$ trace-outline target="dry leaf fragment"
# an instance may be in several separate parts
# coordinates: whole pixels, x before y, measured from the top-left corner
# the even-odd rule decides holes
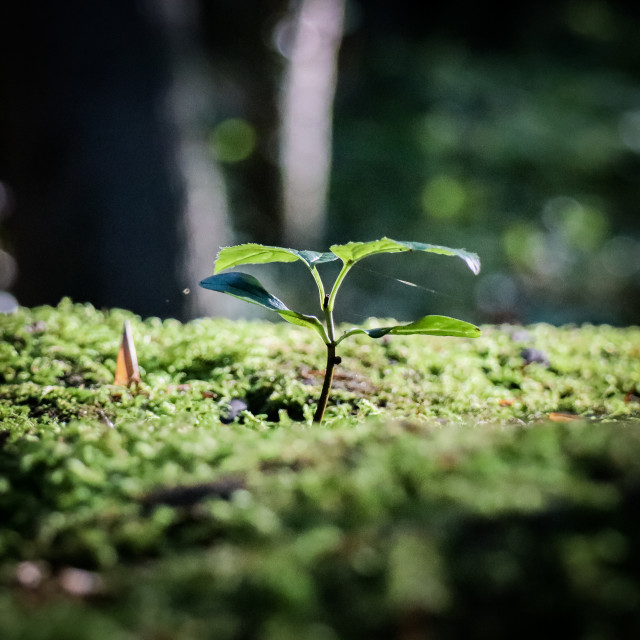
[[[557,422],[569,422],[582,419],[579,415],[557,412],[553,412],[548,414],[548,418],[552,421]]]
[[[630,390],[625,396],[624,401],[625,403],[636,402],[640,402],[640,396],[636,394],[634,390]]]
[[[114,381],[113,385],[120,385],[131,386],[132,384],[140,382],[140,375],[138,365],[136,352],[129,321],[125,319],[121,345],[118,353]]]

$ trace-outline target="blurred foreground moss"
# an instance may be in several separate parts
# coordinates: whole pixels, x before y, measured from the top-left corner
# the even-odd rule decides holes
[[[0,319],[0,618],[3,639],[144,638],[497,638],[538,636],[554,626],[577,638],[632,638],[640,632],[640,428],[640,330],[603,327],[485,327],[479,340],[401,338],[376,343],[363,337],[345,348],[326,425],[312,425],[311,418],[321,379],[323,345],[307,332],[282,324],[200,320],[184,325],[173,321],[141,320],[117,309],[106,313],[65,301],[57,308],[24,309]],[[131,320],[144,382],[137,391],[111,385],[124,318]],[[248,408],[234,416],[228,408],[233,397]]]

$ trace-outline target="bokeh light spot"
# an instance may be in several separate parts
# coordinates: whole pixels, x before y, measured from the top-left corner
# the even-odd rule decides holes
[[[215,127],[211,135],[211,146],[218,159],[222,162],[233,163],[242,161],[249,157],[253,152],[256,146],[257,138],[255,128],[246,120],[239,118],[232,118],[223,121]]]
[[[463,211],[467,200],[467,191],[462,183],[457,179],[448,175],[441,175],[433,178],[427,183],[423,191],[422,198],[422,203],[424,210],[428,216],[438,219],[442,219],[451,220],[459,217]]]
[[[549,230],[557,234],[571,247],[576,250],[589,251],[601,245],[606,235],[608,227],[608,221],[606,215],[597,209],[585,206],[574,198],[561,196],[549,200],[545,205],[542,215],[543,221]]]
[[[505,231],[502,238],[503,249],[510,263],[522,268],[535,268],[536,256],[540,254],[540,250],[544,243],[544,237],[541,231],[533,224],[525,222],[517,222],[510,225]]]

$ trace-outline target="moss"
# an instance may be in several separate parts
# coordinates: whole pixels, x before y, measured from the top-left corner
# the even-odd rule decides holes
[[[603,327],[485,327],[480,340],[393,338],[374,341],[362,336],[344,344],[327,421],[322,427],[310,423],[322,379],[323,346],[312,333],[283,324],[205,319],[186,324],[138,318],[119,310],[104,312],[65,301],[57,308],[24,309],[0,319],[0,417],[0,617],[4,638],[109,638],[396,637],[474,638],[529,637],[560,623],[576,637],[633,637],[640,628],[640,589],[637,505],[640,483],[640,329]],[[111,385],[124,318],[131,321],[143,382],[134,390]],[[241,398],[247,407],[228,424],[229,402]],[[579,415],[578,421],[553,422],[554,411]],[[521,355],[526,347],[543,353],[537,362]]]
[[[265,416],[265,424],[278,422],[284,412],[294,420],[304,420],[317,397],[322,379],[323,345],[312,333],[283,323],[235,322],[219,319],[203,319],[183,325],[175,321],[141,320],[119,310],[103,313],[87,305],[73,305],[66,300],[57,308],[24,309],[2,319],[0,397],[27,408],[29,417],[47,416],[57,422],[83,416],[93,405],[109,416],[154,418],[184,412],[214,411],[233,397],[247,398],[250,413]],[[329,418],[353,416],[356,420],[373,413],[423,420],[442,418],[454,421],[518,419],[529,422],[557,410],[591,417],[640,415],[638,402],[629,402],[628,393],[638,392],[640,329],[585,326],[557,328],[539,324],[529,328],[485,327],[482,337],[476,340],[392,336],[376,341],[360,335],[342,344],[342,365],[337,368]],[[143,378],[139,396],[110,388],[123,319],[131,321]],[[528,361],[522,354],[525,348],[543,354],[545,362]]]

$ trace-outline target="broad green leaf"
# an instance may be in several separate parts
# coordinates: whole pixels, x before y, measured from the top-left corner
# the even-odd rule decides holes
[[[475,338],[481,335],[480,329],[476,326],[461,320],[439,315],[430,315],[408,324],[370,329],[355,328],[351,329],[341,336],[338,343],[350,335],[365,334],[372,338],[377,339],[389,334],[400,335],[423,335],[464,337]]]
[[[312,251],[299,251],[287,248],[268,246],[251,243],[222,248],[217,257],[214,270],[215,274],[229,268],[244,264],[261,264],[277,262],[293,262],[301,259],[309,268],[313,265],[335,260],[336,256],[329,252],[323,253]]]
[[[230,272],[223,274],[213,275],[203,280],[199,283],[203,288],[227,294],[277,313],[288,322],[315,330],[322,337],[323,341],[328,342],[328,338],[324,326],[316,317],[299,313],[289,309],[281,300],[269,293],[255,277],[241,272]]]
[[[331,246],[330,250],[345,263],[354,263],[368,256],[385,253],[393,253],[407,251],[421,251],[459,257],[464,261],[473,273],[477,275],[480,270],[480,259],[476,254],[464,250],[417,242],[391,240],[393,239],[385,238],[369,242],[349,242],[348,244]]]

